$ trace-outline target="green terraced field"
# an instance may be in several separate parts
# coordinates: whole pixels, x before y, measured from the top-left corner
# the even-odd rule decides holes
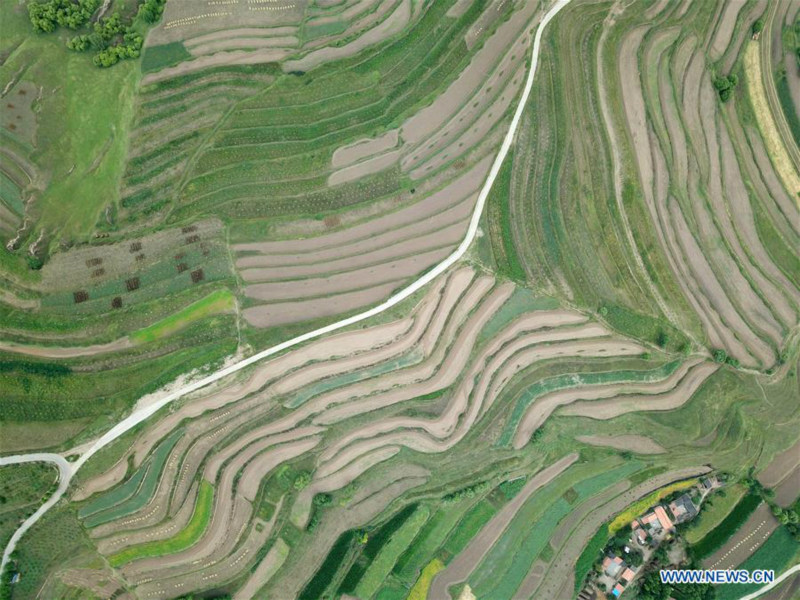
[[[192,546],[202,535],[206,529],[211,518],[214,495],[214,487],[208,482],[203,480],[200,485],[194,512],[187,526],[173,537],[157,542],[152,542],[132,547],[109,557],[109,561],[115,566],[120,566],[137,559],[148,557],[156,557],[179,552]]]
[[[653,505],[693,488],[701,476],[725,475],[696,522],[677,527],[676,540],[698,561],[721,548],[760,505],[796,479],[800,350],[800,121],[800,75],[797,66],[800,13],[793,2],[601,2],[356,0],[307,2],[135,0],[22,0],[0,4],[0,480],[0,539],[21,538],[3,549],[2,600],[105,598],[359,598],[399,600],[494,598],[599,596],[606,586],[593,568],[607,542]],[[741,549],[745,568],[787,569],[798,560],[794,506],[761,548]],[[724,588],[715,597],[736,599],[755,588]],[[624,597],[646,597],[637,581]]]

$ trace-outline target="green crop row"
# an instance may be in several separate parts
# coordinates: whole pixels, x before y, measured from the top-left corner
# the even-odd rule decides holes
[[[113,567],[118,567],[137,559],[162,556],[179,552],[192,546],[198,541],[206,530],[211,518],[214,494],[214,487],[207,480],[201,480],[194,511],[188,524],[175,536],[166,539],[133,546],[109,557],[109,562]]]
[[[696,559],[701,560],[711,555],[725,544],[747,520],[750,516],[762,502],[760,495],[752,492],[744,496],[721,522],[698,542],[690,547],[691,553]]]
[[[86,517],[84,524],[88,527],[93,527],[130,515],[144,507],[151,499],[158,485],[164,465],[172,449],[184,432],[178,429],[158,446],[151,458],[137,470],[131,480],[139,478],[140,484],[135,486],[132,493],[122,494],[117,494],[113,491],[101,496],[79,512],[79,516]],[[117,489],[126,487],[127,483]]]

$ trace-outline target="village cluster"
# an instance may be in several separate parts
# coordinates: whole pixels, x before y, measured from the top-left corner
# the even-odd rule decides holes
[[[698,515],[702,504],[710,493],[724,484],[716,476],[702,477],[698,484],[669,502],[657,504],[645,514],[633,520],[630,524],[630,538],[619,552],[609,551],[602,559],[602,570],[597,580],[597,587],[607,590],[611,598],[618,599],[649,563],[659,547],[675,535],[676,525],[690,521]],[[669,555],[674,565],[684,558],[683,552]]]

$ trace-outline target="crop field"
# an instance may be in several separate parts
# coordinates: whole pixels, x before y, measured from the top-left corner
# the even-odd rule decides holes
[[[93,8],[89,30],[60,24],[44,32],[32,0],[0,3],[0,415],[0,537],[5,545],[24,520],[56,494],[4,558],[0,599],[105,598],[124,600],[315,598],[373,600],[572,599],[598,583],[592,569],[606,543],[644,512],[713,474],[727,480],[694,522],[677,529],[692,558],[707,568],[790,568],[800,557],[791,514],[797,508],[800,340],[800,110],[800,12],[792,2],[473,0],[113,0]],[[130,41],[141,34],[142,48],[104,69],[91,59]],[[136,30],[101,37],[112,13]],[[739,598],[751,589],[718,588],[716,598]],[[40,453],[30,463],[9,465],[18,453]]]

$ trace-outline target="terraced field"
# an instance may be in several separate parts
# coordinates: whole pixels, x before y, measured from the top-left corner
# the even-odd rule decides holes
[[[790,568],[800,555],[788,511],[796,510],[799,475],[800,155],[797,132],[800,14],[794,2],[543,2],[504,0],[214,0],[168,1],[161,17],[147,27],[142,56],[99,70],[66,53],[66,29],[33,35],[24,4],[4,3],[0,74],[3,102],[0,165],[0,422],[0,513],[5,550],[1,586],[11,600],[42,598],[176,599],[180,598],[571,599],[579,595],[602,544],[655,502],[711,473],[727,472],[730,485],[685,533],[695,558],[708,568]],[[78,128],[91,108],[104,126]],[[84,109],[73,99],[80,86],[93,91]],[[133,11],[115,0],[105,10]]]

